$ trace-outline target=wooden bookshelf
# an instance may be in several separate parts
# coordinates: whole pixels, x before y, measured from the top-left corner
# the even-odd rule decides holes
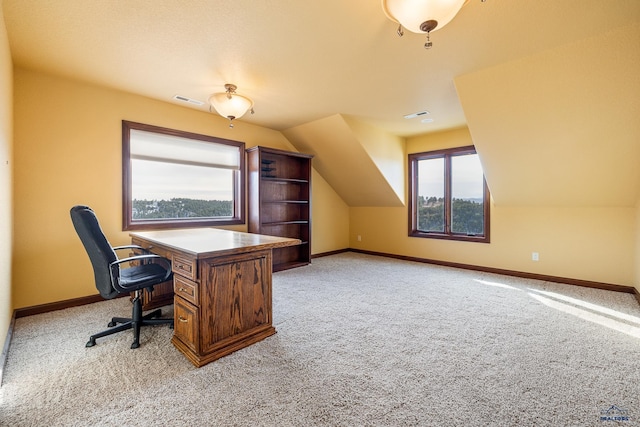
[[[309,264],[311,255],[311,163],[312,155],[257,146],[247,150],[248,184],[248,232],[253,233],[301,239],[302,243],[296,246],[273,249],[273,272]]]

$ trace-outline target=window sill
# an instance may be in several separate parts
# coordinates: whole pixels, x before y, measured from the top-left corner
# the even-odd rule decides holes
[[[207,227],[223,226],[232,225],[245,224],[244,218],[214,219],[207,218],[209,219],[199,219],[187,220],[183,219],[179,220],[153,220],[137,221],[123,225],[123,231],[157,230],[162,229],[177,229],[184,228]]]
[[[426,232],[414,230],[409,233],[409,237],[427,238],[434,239],[446,240],[461,241],[481,243],[490,243],[490,239],[488,236],[472,235],[453,234],[449,234],[433,232]]]

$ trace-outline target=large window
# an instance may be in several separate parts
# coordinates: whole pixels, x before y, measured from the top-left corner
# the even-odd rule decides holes
[[[244,143],[137,123],[123,121],[123,229],[128,230],[223,225],[244,223],[244,186],[242,180],[244,173]]]
[[[409,236],[482,242],[489,243],[489,213],[490,197],[479,158],[473,146],[414,154],[409,155]]]

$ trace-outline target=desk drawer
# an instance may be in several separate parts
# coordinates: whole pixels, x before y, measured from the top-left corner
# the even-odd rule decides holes
[[[198,307],[199,303],[199,288],[198,283],[189,280],[181,276],[175,275],[174,278],[174,287],[173,289],[176,295],[181,297],[191,303]]]
[[[199,339],[199,309],[180,298],[176,296],[174,304],[174,338],[177,338],[192,351],[198,354],[200,350]]]
[[[177,274],[188,278],[192,280],[197,280],[197,260],[194,258],[189,258],[179,255],[174,254],[172,260],[172,271]]]

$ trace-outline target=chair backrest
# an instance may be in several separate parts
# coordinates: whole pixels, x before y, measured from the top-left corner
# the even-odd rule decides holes
[[[119,293],[113,288],[110,268],[110,264],[118,259],[116,254],[103,232],[99,224],[96,216],[93,210],[86,206],[79,205],[73,207],[70,212],[71,218],[75,229],[89,257],[93,267],[96,287],[102,297],[108,299],[114,298]],[[113,280],[119,279],[114,276]]]

